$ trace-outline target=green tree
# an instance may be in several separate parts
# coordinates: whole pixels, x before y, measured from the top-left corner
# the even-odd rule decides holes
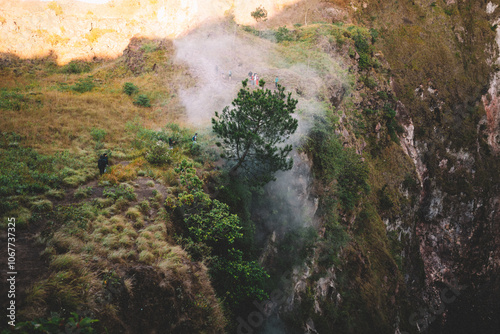
[[[264,88],[264,81],[260,82],[260,89],[249,89],[246,79],[236,98],[232,103],[232,107],[226,106],[221,113],[215,113],[216,118],[212,118],[213,130],[223,142],[217,144],[225,151],[223,156],[234,163],[229,173],[234,176],[240,167],[250,173],[254,180],[265,183],[274,179],[273,175],[276,171],[292,169],[293,160],[287,157],[292,149],[292,145],[282,145],[297,129],[298,121],[292,117],[298,101],[291,97],[291,93],[285,94],[284,87],[280,86],[274,91]]]
[[[266,282],[269,278],[267,272],[255,261],[248,261],[243,259],[243,252],[234,248],[229,250],[226,257],[217,256],[212,260],[211,267],[209,272],[211,276],[214,287],[217,291],[224,292],[225,302],[229,310],[238,311],[242,307],[256,300],[263,300],[268,298],[265,288]]]
[[[251,12],[251,15],[257,22],[263,20],[267,20],[267,11],[262,5],[257,8],[256,9],[255,11]]]

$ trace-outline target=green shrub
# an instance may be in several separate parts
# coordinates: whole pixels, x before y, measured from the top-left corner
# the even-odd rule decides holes
[[[293,38],[290,31],[284,26],[283,27],[279,27],[275,35],[276,39],[277,42],[279,43],[285,41],[292,41],[293,39]]]
[[[363,76],[363,81],[367,88],[373,89],[377,87],[377,83],[375,79],[371,76],[365,76],[364,78]]]
[[[168,145],[162,141],[159,141],[154,144],[150,146],[149,150],[147,152],[145,157],[148,162],[152,164],[158,165],[162,165],[171,162],[170,153]]]
[[[383,100],[387,100],[388,98],[388,94],[384,91],[378,91],[377,94],[379,97],[380,98]]]
[[[130,96],[138,92],[139,90],[139,88],[137,86],[130,82],[126,82],[123,86],[123,92],[128,95]]]
[[[139,210],[144,214],[148,214],[151,208],[150,203],[146,200],[142,200],[138,205]]]
[[[81,93],[88,92],[92,91],[95,86],[95,84],[92,76],[88,76],[88,77],[82,79],[78,79],[77,83],[76,83],[70,87],[73,91]]]
[[[107,133],[106,130],[93,127],[90,133],[93,139],[97,142],[102,142],[104,139]]]
[[[264,288],[269,277],[265,270],[255,261],[249,261],[243,260],[243,253],[239,250],[229,249],[227,257],[215,257],[209,272],[216,291],[221,295],[225,295],[225,304],[232,310],[237,310],[242,307],[247,303],[256,300],[263,300],[268,298]]]
[[[90,71],[90,66],[87,64],[81,62],[75,61],[71,61],[71,62],[64,66],[61,70],[62,73],[71,74],[78,74],[88,72]]]
[[[251,16],[258,22],[264,20],[264,21],[267,20],[267,11],[262,5],[257,8],[256,9],[255,11],[251,12]]]
[[[144,94],[141,94],[137,96],[136,100],[134,100],[133,104],[138,105],[144,107],[151,107],[150,100],[148,96]]]

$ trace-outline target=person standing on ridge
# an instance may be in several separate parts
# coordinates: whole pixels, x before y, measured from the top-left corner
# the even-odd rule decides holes
[[[278,76],[276,76],[275,81],[275,88],[278,88],[278,83],[279,79]]]
[[[106,170],[106,168],[108,164],[108,160],[107,153],[103,153],[105,154],[101,155],[98,161],[98,166],[100,173],[100,175],[104,174]]]
[[[254,79],[256,87],[257,86],[259,86],[259,78],[257,74],[254,74]]]

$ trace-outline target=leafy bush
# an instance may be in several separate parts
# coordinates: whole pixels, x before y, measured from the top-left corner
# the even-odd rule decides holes
[[[257,8],[256,9],[255,11],[251,12],[251,16],[258,22],[264,20],[264,21],[267,20],[267,11],[262,5]]]
[[[358,62],[360,70],[368,69],[372,64],[371,56],[372,52],[372,47],[369,40],[373,40],[372,35],[365,30],[360,28],[351,28],[351,37],[354,41],[354,45],[359,55],[359,59]]]
[[[377,83],[375,79],[371,76],[364,76],[363,79],[363,81],[367,88],[373,89],[377,87]]]
[[[384,118],[386,119],[386,123],[387,127],[391,140],[398,144],[400,142],[398,137],[397,134],[400,134],[404,132],[404,130],[400,124],[399,125],[396,119],[395,120],[396,112],[389,103],[384,106]]]
[[[77,83],[76,83],[70,87],[73,91],[81,93],[88,92],[92,91],[95,86],[92,75],[87,77],[82,79],[79,79]]]
[[[387,100],[388,98],[388,94],[384,91],[378,91],[377,94],[379,97],[380,98],[383,100]]]
[[[90,133],[92,137],[95,141],[99,142],[103,141],[107,133],[106,130],[93,127]]]
[[[139,210],[144,214],[146,214],[150,211],[151,207],[149,201],[145,200],[142,200],[138,205]]]
[[[311,132],[309,144],[309,150],[314,156],[314,166],[327,184],[334,184],[336,180],[335,193],[338,197],[342,206],[346,210],[352,210],[357,204],[362,194],[369,192],[368,179],[368,168],[359,155],[351,148],[344,148],[337,135],[333,134],[331,122],[318,122]]]
[[[203,210],[188,216],[185,220],[189,232],[189,236],[196,242],[202,242],[209,246],[218,254],[220,254],[228,249],[230,245],[234,243],[238,239],[242,238],[241,225],[238,216],[230,213],[229,208],[226,204],[222,203],[217,200],[210,200],[208,197]]]
[[[263,268],[255,261],[249,261],[243,260],[243,254],[241,250],[229,249],[227,257],[222,257],[218,256],[214,258],[212,265],[209,271],[215,290],[226,297],[225,302],[229,309],[236,311],[241,307],[245,306],[249,302],[257,300],[260,301],[268,297],[264,289],[267,280],[269,276]]]
[[[148,96],[144,94],[139,94],[141,95],[138,95],[136,99],[135,99],[133,103],[136,105],[138,105],[144,107],[151,107],[150,100]]]
[[[137,86],[130,82],[126,82],[123,86],[123,92],[128,95],[130,96],[138,92],[139,90],[139,88]]]
[[[150,147],[146,154],[145,158],[149,163],[157,165],[162,165],[170,162],[171,160],[168,145],[162,141],[158,141]]]
[[[80,62],[75,61],[71,61],[71,62],[64,66],[61,70],[62,73],[71,74],[78,74],[88,72],[90,71],[90,66],[87,64]]]
[[[290,31],[284,26],[283,27],[279,27],[275,35],[276,39],[277,42],[279,43],[285,41],[292,41],[293,39],[293,37]]]

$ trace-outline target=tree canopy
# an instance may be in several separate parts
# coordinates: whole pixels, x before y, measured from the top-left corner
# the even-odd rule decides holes
[[[274,172],[281,170],[290,170],[293,165],[293,160],[287,157],[292,149],[291,144],[284,144],[287,140],[296,130],[299,122],[291,116],[295,110],[297,101],[291,97],[291,93],[286,94],[281,84],[274,90],[264,88],[264,81],[260,81],[260,86],[256,89],[247,86],[247,80],[245,80],[237,96],[232,103],[232,107],[226,106],[220,114],[215,112],[216,118],[212,118],[213,130],[222,141],[218,144],[224,151],[223,156],[233,163],[229,174],[234,175],[240,167],[246,171],[253,180],[265,183],[274,179]]]

